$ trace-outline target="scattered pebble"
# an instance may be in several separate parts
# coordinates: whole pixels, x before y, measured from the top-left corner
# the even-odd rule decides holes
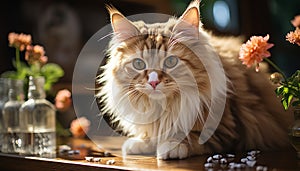
[[[80,150],[73,150],[74,154],[80,154]]]
[[[213,168],[214,166],[214,164],[212,163],[205,163],[204,166],[206,168]]]
[[[226,157],[229,158],[235,158],[235,155],[233,154],[226,154]]]
[[[211,157],[215,160],[220,160],[222,157],[222,155],[218,154],[214,155]]]
[[[225,158],[221,158],[220,160],[220,164],[227,164],[227,159]]]
[[[115,160],[111,159],[113,160],[109,160],[105,163],[108,165],[110,165],[115,164]]]
[[[98,157],[94,157],[93,160],[95,162],[100,162],[101,160],[102,159]]]
[[[256,169],[256,171],[267,171],[269,169],[265,166],[257,166]]]
[[[233,163],[235,162],[231,163],[228,165],[230,169],[242,169],[246,167],[246,165],[242,163]]]
[[[74,153],[75,155],[74,150],[69,150],[68,153],[68,155],[74,155]]]
[[[85,160],[89,162],[93,161],[93,158],[95,157],[85,157]]]
[[[241,163],[245,163],[249,160],[247,158],[243,158],[239,161],[243,162]]]
[[[66,152],[72,149],[71,148],[71,147],[67,145],[60,145],[59,148],[59,152],[62,153]]]
[[[247,156],[247,159],[252,161],[257,159],[256,158],[255,156],[254,156]]]
[[[259,150],[253,150],[251,151],[250,151],[246,154],[250,156],[255,156],[261,153],[260,152]]]
[[[212,157],[208,157],[207,159],[207,163],[211,163],[213,160],[213,158]]]
[[[111,155],[111,153],[106,151],[104,153],[105,158],[106,157],[110,157]]]
[[[256,164],[256,160],[252,160],[251,162],[251,160],[247,160],[246,162],[247,166],[252,167]]]
[[[251,168],[255,167],[256,163],[257,163],[256,159],[259,153],[261,152],[258,150],[254,150],[247,152],[245,157],[240,159],[240,163],[237,163],[233,162],[235,159],[235,155],[233,154],[223,154],[225,155],[217,154],[208,157],[204,166],[206,170],[206,171],[211,170],[213,170],[219,167],[223,169],[235,169],[239,170],[240,169]],[[256,171],[266,171],[269,169],[265,166],[256,166]]]

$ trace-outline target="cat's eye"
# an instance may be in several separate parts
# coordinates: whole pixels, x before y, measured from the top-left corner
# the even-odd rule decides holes
[[[164,61],[164,65],[165,67],[170,69],[171,68],[172,68],[176,66],[178,62],[178,58],[177,57],[172,55],[172,56],[167,57]]]
[[[145,63],[142,59],[138,58],[135,58],[132,62],[133,67],[138,70],[142,70],[146,68],[146,64]]]

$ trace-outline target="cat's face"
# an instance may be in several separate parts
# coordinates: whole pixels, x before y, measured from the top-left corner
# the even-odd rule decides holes
[[[202,89],[207,89],[207,74],[203,65],[197,56],[188,47],[174,39],[175,35],[184,27],[183,24],[187,24],[188,27],[192,27],[192,31],[198,32],[199,21],[195,22],[193,19],[190,23],[180,23],[171,20],[166,23],[154,24],[146,24],[142,22],[132,23],[114,9],[110,9],[112,20],[112,25],[115,32],[115,36],[113,41],[114,45],[110,54],[111,58],[112,75],[123,90],[132,100],[138,101],[142,99],[147,99],[152,98],[156,99],[165,98],[177,98],[182,90],[195,84]],[[193,17],[195,20],[199,19],[194,10],[190,12],[191,17],[185,16],[189,19]],[[196,81],[195,77],[202,77]],[[194,36],[198,36],[196,32]]]

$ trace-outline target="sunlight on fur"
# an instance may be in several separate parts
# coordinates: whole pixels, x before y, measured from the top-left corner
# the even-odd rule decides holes
[[[124,144],[122,148],[123,154],[151,154],[156,155],[158,159],[185,158],[195,155],[220,152],[232,152],[257,148],[263,150],[268,150],[288,147],[288,141],[286,132],[287,126],[291,121],[291,117],[281,109],[280,101],[273,93],[274,88],[267,78],[267,72],[257,73],[242,66],[238,58],[238,54],[242,39],[231,37],[217,37],[203,29],[200,21],[199,0],[193,0],[181,17],[177,18],[171,18],[165,23],[146,24],[142,21],[132,22],[127,19],[116,9],[112,7],[107,7],[111,17],[111,22],[114,33],[107,51],[109,58],[107,64],[102,66],[103,72],[96,81],[103,85],[97,96],[104,105],[101,112],[110,115],[113,123],[118,123],[118,128],[131,137]],[[200,132],[211,127],[203,128],[210,115],[212,120],[217,120],[216,110],[222,111],[222,117],[211,137],[201,143]],[[220,110],[212,108],[213,104],[220,104]],[[222,97],[227,97],[224,101],[224,106],[221,105]]]

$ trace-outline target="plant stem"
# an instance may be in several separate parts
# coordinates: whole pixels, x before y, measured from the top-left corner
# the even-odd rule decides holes
[[[268,58],[264,58],[265,62],[266,61],[273,67],[281,74],[282,74],[283,78],[284,78],[284,82],[287,83],[287,78],[283,71],[274,63],[270,60]]]
[[[19,48],[16,48],[16,52],[15,50],[16,56],[16,66],[17,72],[21,72],[19,71],[20,69],[20,52]]]

